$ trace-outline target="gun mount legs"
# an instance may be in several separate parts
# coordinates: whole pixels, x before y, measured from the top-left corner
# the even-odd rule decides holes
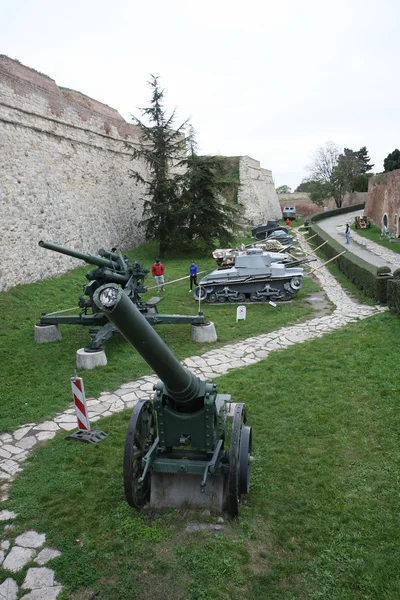
[[[141,400],[136,404],[129,423],[124,452],[123,467],[123,473],[125,494],[128,504],[135,508],[141,508],[150,500],[150,472],[148,471],[141,482],[145,466],[143,459],[154,443],[156,436],[156,418],[152,403],[147,400]]]
[[[203,324],[191,324],[191,341],[202,343],[207,342],[214,342],[218,340],[217,335],[214,323],[212,322],[207,322]]]
[[[57,341],[63,339],[58,325],[43,325],[36,322],[34,329],[34,339],[37,344]]]

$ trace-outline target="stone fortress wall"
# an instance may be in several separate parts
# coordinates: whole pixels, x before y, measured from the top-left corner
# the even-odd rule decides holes
[[[42,239],[85,252],[95,253],[100,248],[118,247],[124,250],[133,248],[145,240],[139,224],[142,214],[144,189],[127,176],[131,167],[146,176],[145,166],[138,161],[133,162],[127,143],[134,145],[139,143],[140,129],[124,120],[117,111],[76,91],[58,87],[54,80],[4,55],[0,55],[0,221],[1,225],[0,248],[0,292],[20,283],[28,283],[63,273],[76,267],[77,260],[40,248],[37,242]],[[244,218],[252,223],[279,215],[279,204],[270,172],[260,168],[259,162],[244,156],[240,162],[241,183],[238,200],[244,207]]]
[[[244,208],[244,215],[248,222],[252,225],[264,223],[269,219],[280,219],[282,216],[282,212],[272,175],[272,171],[260,167],[260,162],[247,156],[241,156],[239,162],[239,177],[240,183],[238,195],[238,201]]]

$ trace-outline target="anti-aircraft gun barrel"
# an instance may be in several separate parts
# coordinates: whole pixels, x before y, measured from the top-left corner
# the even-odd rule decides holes
[[[141,314],[137,308],[129,299],[124,291],[115,284],[111,283],[102,286],[96,290],[93,299],[98,308],[107,315],[108,319],[119,329],[121,333],[143,358],[163,382],[168,393],[168,397],[174,401],[174,408],[181,412],[192,413],[198,410],[204,405],[205,383],[189,371],[183,367],[156,332]]]
[[[59,245],[41,240],[39,242],[39,246],[66,255],[79,259],[89,264],[96,265],[100,267],[107,267],[111,269],[115,269],[120,270],[120,267],[117,262],[100,256],[84,253],[60,246]]]

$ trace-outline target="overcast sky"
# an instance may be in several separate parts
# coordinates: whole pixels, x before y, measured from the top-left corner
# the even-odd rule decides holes
[[[306,175],[305,167],[310,161],[313,150],[328,141],[356,150],[366,144],[376,172],[383,170],[383,159],[400,144],[399,122],[400,104],[399,51],[400,0],[337,0],[330,2],[323,0],[203,0],[196,2],[188,0],[116,0],[106,2],[102,0],[3,0],[0,4],[0,52],[50,76],[58,85],[77,90],[117,109],[128,121],[130,113],[140,116],[138,108],[147,105],[150,97],[149,74],[159,75],[166,92],[166,107],[177,108],[177,125],[189,117],[196,130],[200,151],[205,154],[248,155],[260,161],[262,167],[272,170],[276,186],[286,184],[294,189]]]

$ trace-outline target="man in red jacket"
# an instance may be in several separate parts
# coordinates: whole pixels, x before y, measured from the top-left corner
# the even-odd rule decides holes
[[[158,257],[152,267],[152,274],[155,280],[157,287],[158,292],[160,292],[162,287],[162,291],[165,291],[164,280],[164,268],[162,263],[161,263],[159,258]]]

